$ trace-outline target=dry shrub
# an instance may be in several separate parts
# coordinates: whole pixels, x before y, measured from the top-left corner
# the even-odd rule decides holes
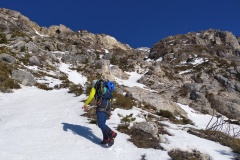
[[[187,132],[193,134],[199,137],[214,141],[219,143],[225,146],[226,146],[230,147],[233,151],[234,152],[240,154],[240,140],[239,138],[235,138],[228,135],[224,133],[219,131],[207,130],[201,130],[191,129]]]
[[[9,78],[11,73],[11,66],[9,66],[9,65],[5,63],[0,60],[0,91],[3,92],[10,92],[12,88],[13,89],[17,89],[21,88],[19,84],[13,80],[14,79]]]
[[[117,99],[114,101],[113,102],[113,106],[118,106],[120,108],[126,109],[130,109],[134,106],[136,106],[136,104],[134,100],[129,97],[125,97],[124,95],[116,93],[115,91],[113,94],[113,99]]]
[[[156,114],[163,117],[167,118],[172,122],[178,124],[193,124],[191,125],[195,124],[189,119],[181,115],[179,115],[180,117],[180,119],[177,119],[170,111],[164,110],[159,110],[161,111],[156,113]]]
[[[164,128],[166,127],[170,127],[168,126],[167,125],[162,123],[157,123],[161,125],[158,125],[158,134],[164,135],[164,134],[169,136],[173,136]]]
[[[3,92],[9,92],[13,89],[19,89],[21,88],[19,84],[12,79],[8,78],[6,78],[0,75],[0,91]]]
[[[53,90],[53,88],[49,87],[45,84],[40,83],[36,83],[35,86],[36,86],[40,89],[47,90]]]
[[[81,86],[73,84],[71,85],[70,85],[68,93],[73,93],[77,96],[80,96],[83,92],[83,88],[82,90]]]
[[[131,136],[131,139],[128,140],[131,142],[139,148],[150,148],[159,149],[161,148],[159,144],[160,143],[159,140],[154,137],[149,133],[147,133],[139,129],[131,128],[129,129],[124,129],[118,130],[121,132]]]
[[[151,110],[155,110],[155,107],[152,105],[144,101],[140,104],[139,108],[144,109]]]
[[[124,116],[126,117],[121,118],[121,124],[117,126],[119,127],[116,129],[120,131],[121,130],[129,129],[128,128],[131,122],[135,121],[137,119],[132,117],[134,115],[132,114],[129,115]],[[123,116],[119,114],[118,116],[121,117]]]
[[[59,78],[59,79],[63,81],[67,81],[68,80],[68,76],[64,74]],[[62,72],[61,71],[61,73],[62,73]]]
[[[172,115],[174,114],[169,111],[165,110],[160,110],[160,111],[156,113],[157,115],[170,119],[168,120],[172,120],[176,119],[174,115]]]
[[[23,62],[26,66],[27,65],[29,64],[29,58],[32,56],[30,54],[26,54],[26,55],[23,56],[25,57],[19,58],[19,61]]]
[[[182,151],[177,149],[178,150],[170,150],[172,151],[168,152],[168,155],[173,159],[171,160],[210,160],[210,157],[207,158],[209,159],[206,159],[206,157],[203,158],[201,155],[202,154],[198,151],[193,150],[193,152]]]
[[[0,44],[7,44],[8,42],[6,35],[7,34],[1,33],[0,34]]]

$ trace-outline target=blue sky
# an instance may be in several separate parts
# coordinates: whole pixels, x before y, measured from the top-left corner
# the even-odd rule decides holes
[[[129,45],[134,48],[141,47],[151,47],[156,43],[165,37],[180,34],[185,34],[189,32],[196,32],[209,29],[219,29],[223,31],[231,31],[235,36],[240,36],[240,0],[184,0],[104,0],[37,0],[0,0],[0,7],[19,11],[24,15],[41,26],[48,27],[52,25],[56,25],[63,24],[71,29],[75,31],[82,30],[87,30],[93,33],[103,33],[114,37],[121,42]]]

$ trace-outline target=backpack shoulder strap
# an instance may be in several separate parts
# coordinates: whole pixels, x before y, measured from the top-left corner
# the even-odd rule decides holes
[[[102,98],[103,94],[106,93],[106,89],[105,85],[104,80],[101,79],[97,81],[94,87],[96,90],[95,98]]]

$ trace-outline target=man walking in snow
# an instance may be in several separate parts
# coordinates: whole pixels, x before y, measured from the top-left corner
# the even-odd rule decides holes
[[[113,89],[114,91],[114,85],[113,83],[109,81],[107,82],[103,80],[93,80],[92,84],[92,88],[89,95],[88,99],[85,102],[82,108],[83,108],[84,111],[87,111],[87,106],[91,101],[94,97],[96,101],[96,106],[97,121],[98,127],[102,130],[103,136],[103,141],[99,143],[104,144],[108,144],[109,146],[113,145],[115,137],[117,136],[117,133],[113,131],[106,125],[106,121],[109,117],[111,104],[112,94]]]

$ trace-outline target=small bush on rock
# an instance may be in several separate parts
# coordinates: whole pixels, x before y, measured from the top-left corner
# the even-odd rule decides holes
[[[134,100],[129,97],[125,97],[124,95],[120,94],[119,95],[116,91],[115,93],[114,91],[113,96],[115,100],[114,102],[113,100],[113,106],[117,107],[118,106],[120,108],[126,109],[130,109],[134,106],[136,106],[136,104]]]
[[[8,42],[8,41],[5,34],[4,33],[0,33],[0,44],[7,44]]]
[[[171,122],[179,124],[189,124],[194,125],[194,123],[189,119],[181,115],[179,115],[180,117],[178,120],[170,111],[164,110],[159,110],[161,111],[156,113],[156,114],[163,117],[168,118]]]
[[[9,65],[1,61],[0,62],[0,91],[3,92],[10,92],[12,88],[13,89],[17,89],[21,88],[19,84],[12,79],[10,78],[11,70]]]
[[[121,119],[121,123],[118,127],[117,130],[120,130],[118,131],[128,129],[129,126],[131,122],[135,121],[135,119],[137,119],[132,117],[133,114],[129,114],[131,115],[128,115],[124,117]],[[118,116],[123,117],[121,115]]]

